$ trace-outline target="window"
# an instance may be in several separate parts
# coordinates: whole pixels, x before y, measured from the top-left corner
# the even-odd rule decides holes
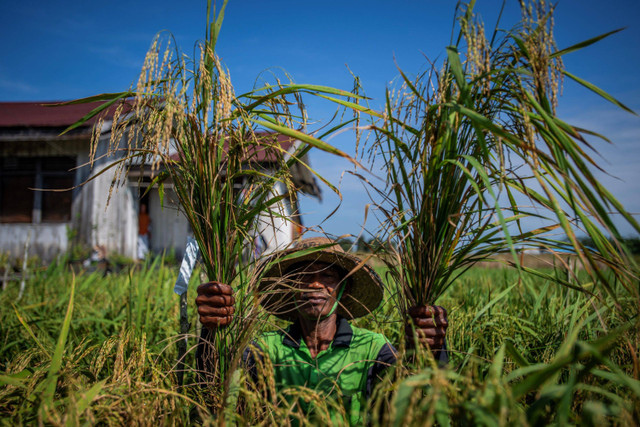
[[[12,157],[2,159],[0,171],[0,223],[25,223],[68,222],[71,217],[71,211],[72,191],[62,192],[34,191],[33,188],[48,189],[58,189],[69,188],[74,185],[74,171],[69,170],[77,166],[75,157]]]

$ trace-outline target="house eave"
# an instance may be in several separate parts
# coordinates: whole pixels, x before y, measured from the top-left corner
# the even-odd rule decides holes
[[[85,140],[91,137],[92,133],[92,128],[87,128],[75,129],[63,135],[60,134],[66,129],[63,127],[43,128],[24,127],[26,128],[0,128],[0,142],[30,142],[36,144],[40,142],[48,142],[55,141],[59,142]]]

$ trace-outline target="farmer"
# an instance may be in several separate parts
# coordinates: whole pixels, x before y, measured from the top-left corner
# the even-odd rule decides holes
[[[268,311],[282,319],[294,322],[286,330],[266,333],[257,338],[245,352],[244,359],[252,377],[257,378],[257,365],[267,356],[273,367],[273,375],[278,389],[294,386],[302,386],[335,395],[335,389],[339,390],[352,424],[360,424],[360,407],[370,395],[374,386],[387,367],[396,362],[396,351],[383,335],[351,326],[348,320],[367,315],[378,307],[383,297],[383,287],[380,279],[373,269],[356,257],[346,253],[334,242],[324,237],[301,240],[294,248],[275,254],[264,263],[266,269],[259,287],[263,295],[261,303]],[[198,369],[207,369],[203,359],[206,352],[205,342],[209,339],[212,330],[230,325],[234,311],[234,300],[232,288],[226,284],[210,282],[199,286],[196,301],[203,329],[203,339],[197,353]],[[441,306],[412,307],[409,312],[413,320],[420,344],[431,349],[439,360],[446,361],[445,336],[447,325],[447,313]],[[412,334],[407,333],[407,343],[411,346],[414,341]]]

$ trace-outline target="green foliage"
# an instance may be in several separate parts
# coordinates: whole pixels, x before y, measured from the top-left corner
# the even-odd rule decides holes
[[[355,250],[355,243],[352,238],[345,237],[344,238],[338,239],[337,242],[342,248],[343,250],[347,252]]]
[[[628,252],[634,255],[640,255],[640,237],[628,237],[624,238],[618,239],[621,245],[625,247]],[[592,238],[588,237],[583,237],[578,240],[586,247],[595,247],[595,242]],[[615,241],[610,238],[608,239],[611,244],[615,244]]]
[[[340,128],[340,123],[318,138],[308,129],[302,94],[317,96],[343,107],[364,110],[357,105],[343,100],[359,98],[349,92],[317,85],[283,84],[280,79],[239,95],[235,93],[229,73],[216,53],[216,44],[224,17],[225,0],[218,11],[209,0],[204,40],[198,44],[192,58],[182,52],[170,36],[158,34],[147,54],[136,87],[120,93],[99,95],[71,102],[104,101],[101,105],[79,121],[84,122],[103,113],[106,107],[115,108],[109,144],[105,151],[112,161],[92,178],[114,167],[116,180],[128,181],[127,172],[133,167],[150,168],[162,200],[165,181],[170,181],[199,248],[208,279],[234,285],[235,298],[238,302],[231,326],[215,331],[211,361],[212,382],[227,393],[239,351],[247,345],[258,317],[255,313],[256,280],[253,259],[245,255],[252,253],[253,235],[262,214],[282,219],[281,204],[298,194],[291,173],[293,164],[308,168],[301,159],[313,147],[352,160],[350,156],[321,139]],[[96,131],[92,147],[91,162],[95,160],[104,141]],[[291,138],[291,147],[280,144],[279,134]],[[312,170],[313,174],[337,192],[333,185]]]
[[[267,84],[241,96],[234,93],[229,74],[214,52],[225,8],[216,12],[209,1],[205,41],[198,46],[199,57],[190,59],[171,45],[172,39],[157,38],[148,55],[137,86],[126,92],[100,95],[75,102],[105,101],[82,122],[116,106],[109,152],[128,154],[106,167],[121,173],[141,161],[158,171],[156,185],[170,178],[201,250],[206,276],[234,285],[237,303],[233,326],[215,333],[212,378],[200,385],[195,370],[186,371],[186,385],[178,384],[175,343],[185,337],[178,334],[178,301],[171,289],[176,275],[159,258],[107,277],[79,272],[75,278],[59,263],[29,277],[24,297],[18,301],[13,286],[0,295],[3,310],[0,321],[0,416],[12,424],[188,424],[196,412],[206,423],[234,422],[254,425],[347,423],[342,401],[302,387],[277,391],[270,368],[264,368],[257,383],[247,382],[238,366],[241,353],[255,333],[283,326],[260,309],[255,294],[257,280],[243,255],[257,217],[265,211],[278,216],[276,206],[285,196],[273,195],[273,186],[282,185],[294,194],[288,170],[312,147],[350,158],[321,139],[347,124],[342,122],[318,138],[299,131],[307,125],[301,94],[312,94],[346,108],[385,120],[375,125],[376,147],[389,171],[388,187],[382,190],[385,239],[358,240],[357,248],[386,252],[387,297],[377,312],[354,323],[386,335],[400,349],[398,365],[376,389],[368,413],[370,425],[461,425],[638,423],[640,404],[637,269],[609,216],[609,211],[620,213],[639,231],[639,225],[594,178],[589,166],[597,166],[583,149],[586,133],[554,117],[559,78],[563,75],[626,109],[603,91],[562,70],[561,55],[592,44],[597,38],[557,52],[551,33],[551,13],[541,1],[526,9],[521,25],[488,43],[471,7],[461,8],[459,38],[448,50],[442,70],[434,68],[412,80],[401,72],[403,87],[396,96],[389,90],[384,115],[362,107],[356,94],[316,85]],[[404,310],[408,305],[431,303],[437,299],[449,309],[449,366],[440,370],[430,353],[406,354],[404,347]],[[556,249],[568,246],[546,235],[555,228],[566,232],[583,270],[539,271],[519,265],[513,244]],[[469,271],[476,262],[511,247],[518,275],[509,270]],[[259,129],[268,129],[303,142],[294,153],[284,153],[277,141],[259,136]],[[247,161],[256,150],[266,150],[278,160],[273,174]],[[519,229],[523,218],[542,216],[552,224],[530,232]],[[594,251],[575,237],[578,225],[592,239]],[[529,210],[516,203],[517,194],[536,206]],[[197,324],[192,305],[187,312],[191,325]],[[191,345],[186,362],[193,367],[194,349]],[[314,407],[313,417],[303,412],[302,406]],[[614,237],[607,241],[602,228]]]
[[[368,240],[364,237],[360,236],[356,243],[358,252],[365,253],[380,253],[385,250],[388,252],[392,251],[396,249],[396,245],[391,241],[386,241],[378,237],[370,237]]]
[[[562,76],[577,79],[563,69],[562,56],[595,43],[606,35],[583,42],[563,50],[557,49],[553,35],[553,7],[545,1],[521,2],[523,19],[506,32],[496,27],[492,37],[486,37],[483,23],[473,13],[473,1],[458,8],[456,36],[446,51],[446,58],[413,79],[400,70],[401,87],[387,90],[384,120],[373,123],[376,138],[370,149],[382,162],[386,186],[379,189],[382,234],[387,240],[401,242],[385,259],[396,282],[401,283],[405,298],[399,301],[403,312],[411,305],[433,304],[465,269],[500,252],[511,251],[514,265],[520,264],[514,246],[543,249],[552,253],[572,251],[591,278],[616,298],[615,285],[621,283],[638,298],[636,263],[622,244],[622,239],[612,220],[612,214],[618,214],[639,232],[640,225],[595,178],[592,171],[600,166],[586,150],[593,147],[585,139],[595,134],[562,121],[555,115]],[[629,110],[600,89],[582,82],[583,86],[624,109]],[[593,244],[589,248],[576,237],[577,229],[587,234]],[[525,230],[526,220],[546,224],[534,230]],[[553,233],[568,235],[569,244],[558,240]],[[638,315],[636,308],[624,314],[629,318]],[[614,275],[604,274],[603,265]]]
[[[368,412],[372,425],[439,425],[562,424],[638,423],[640,396],[633,345],[639,343],[638,323],[623,323],[607,296],[596,297],[532,276],[521,277],[515,270],[504,269],[472,270],[464,275],[440,299],[449,312],[448,345],[451,359],[447,369],[439,369],[427,362],[424,369],[414,372],[402,357],[394,373],[375,392]],[[178,298],[172,291],[177,271],[156,258],[146,265],[104,277],[99,273],[70,272],[64,264],[53,264],[28,279],[23,298],[16,303],[17,286],[11,286],[0,294],[0,404],[0,417],[4,424],[18,425],[29,424],[190,424],[196,412],[206,422],[215,420],[207,411],[220,389],[199,386],[194,368],[187,368],[185,386],[180,389],[177,380]],[[305,388],[276,391],[268,365],[256,385],[236,375],[230,386],[238,405],[235,411],[227,405],[227,417],[243,425],[287,424],[293,417],[303,424],[313,422],[290,403],[298,399],[314,402],[318,419],[328,420],[329,411],[340,414],[341,402]],[[390,281],[383,305],[373,315],[355,320],[355,325],[385,334],[398,349],[403,347],[403,319],[397,308],[398,288]],[[194,367],[196,326],[191,326],[186,366]],[[283,326],[281,321],[265,319],[258,331]],[[619,287],[621,304],[632,305],[636,302]],[[597,289],[582,270],[575,273],[590,289]],[[197,325],[194,307],[188,308],[191,325]],[[386,269],[378,271],[386,278]]]
[[[48,269],[35,273],[27,282],[24,297],[11,308],[18,292],[17,286],[8,287],[0,296],[2,312],[0,363],[0,418],[14,425],[44,423],[57,425],[101,422],[114,425],[146,422],[169,406],[175,408],[173,413],[161,417],[169,422],[173,419],[186,419],[188,408],[175,405],[185,397],[174,396],[172,389],[175,380],[171,371],[175,356],[175,347],[165,340],[175,336],[174,325],[178,310],[172,288],[175,275],[158,259],[143,269],[130,270],[104,277],[102,272],[86,273],[81,271],[74,275],[64,263],[51,264]],[[145,402],[133,411],[135,402]]]
[[[621,243],[627,248],[629,252],[635,255],[639,255],[640,253],[640,238],[636,237],[632,237],[634,238],[622,238]]]

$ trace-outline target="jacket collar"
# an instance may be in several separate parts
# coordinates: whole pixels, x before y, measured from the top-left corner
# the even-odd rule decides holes
[[[352,341],[353,331],[348,321],[342,317],[338,317],[336,333],[332,343],[332,347],[350,347],[351,341]],[[294,322],[284,333],[283,344],[295,348],[299,348],[302,338],[302,331],[298,322]]]

